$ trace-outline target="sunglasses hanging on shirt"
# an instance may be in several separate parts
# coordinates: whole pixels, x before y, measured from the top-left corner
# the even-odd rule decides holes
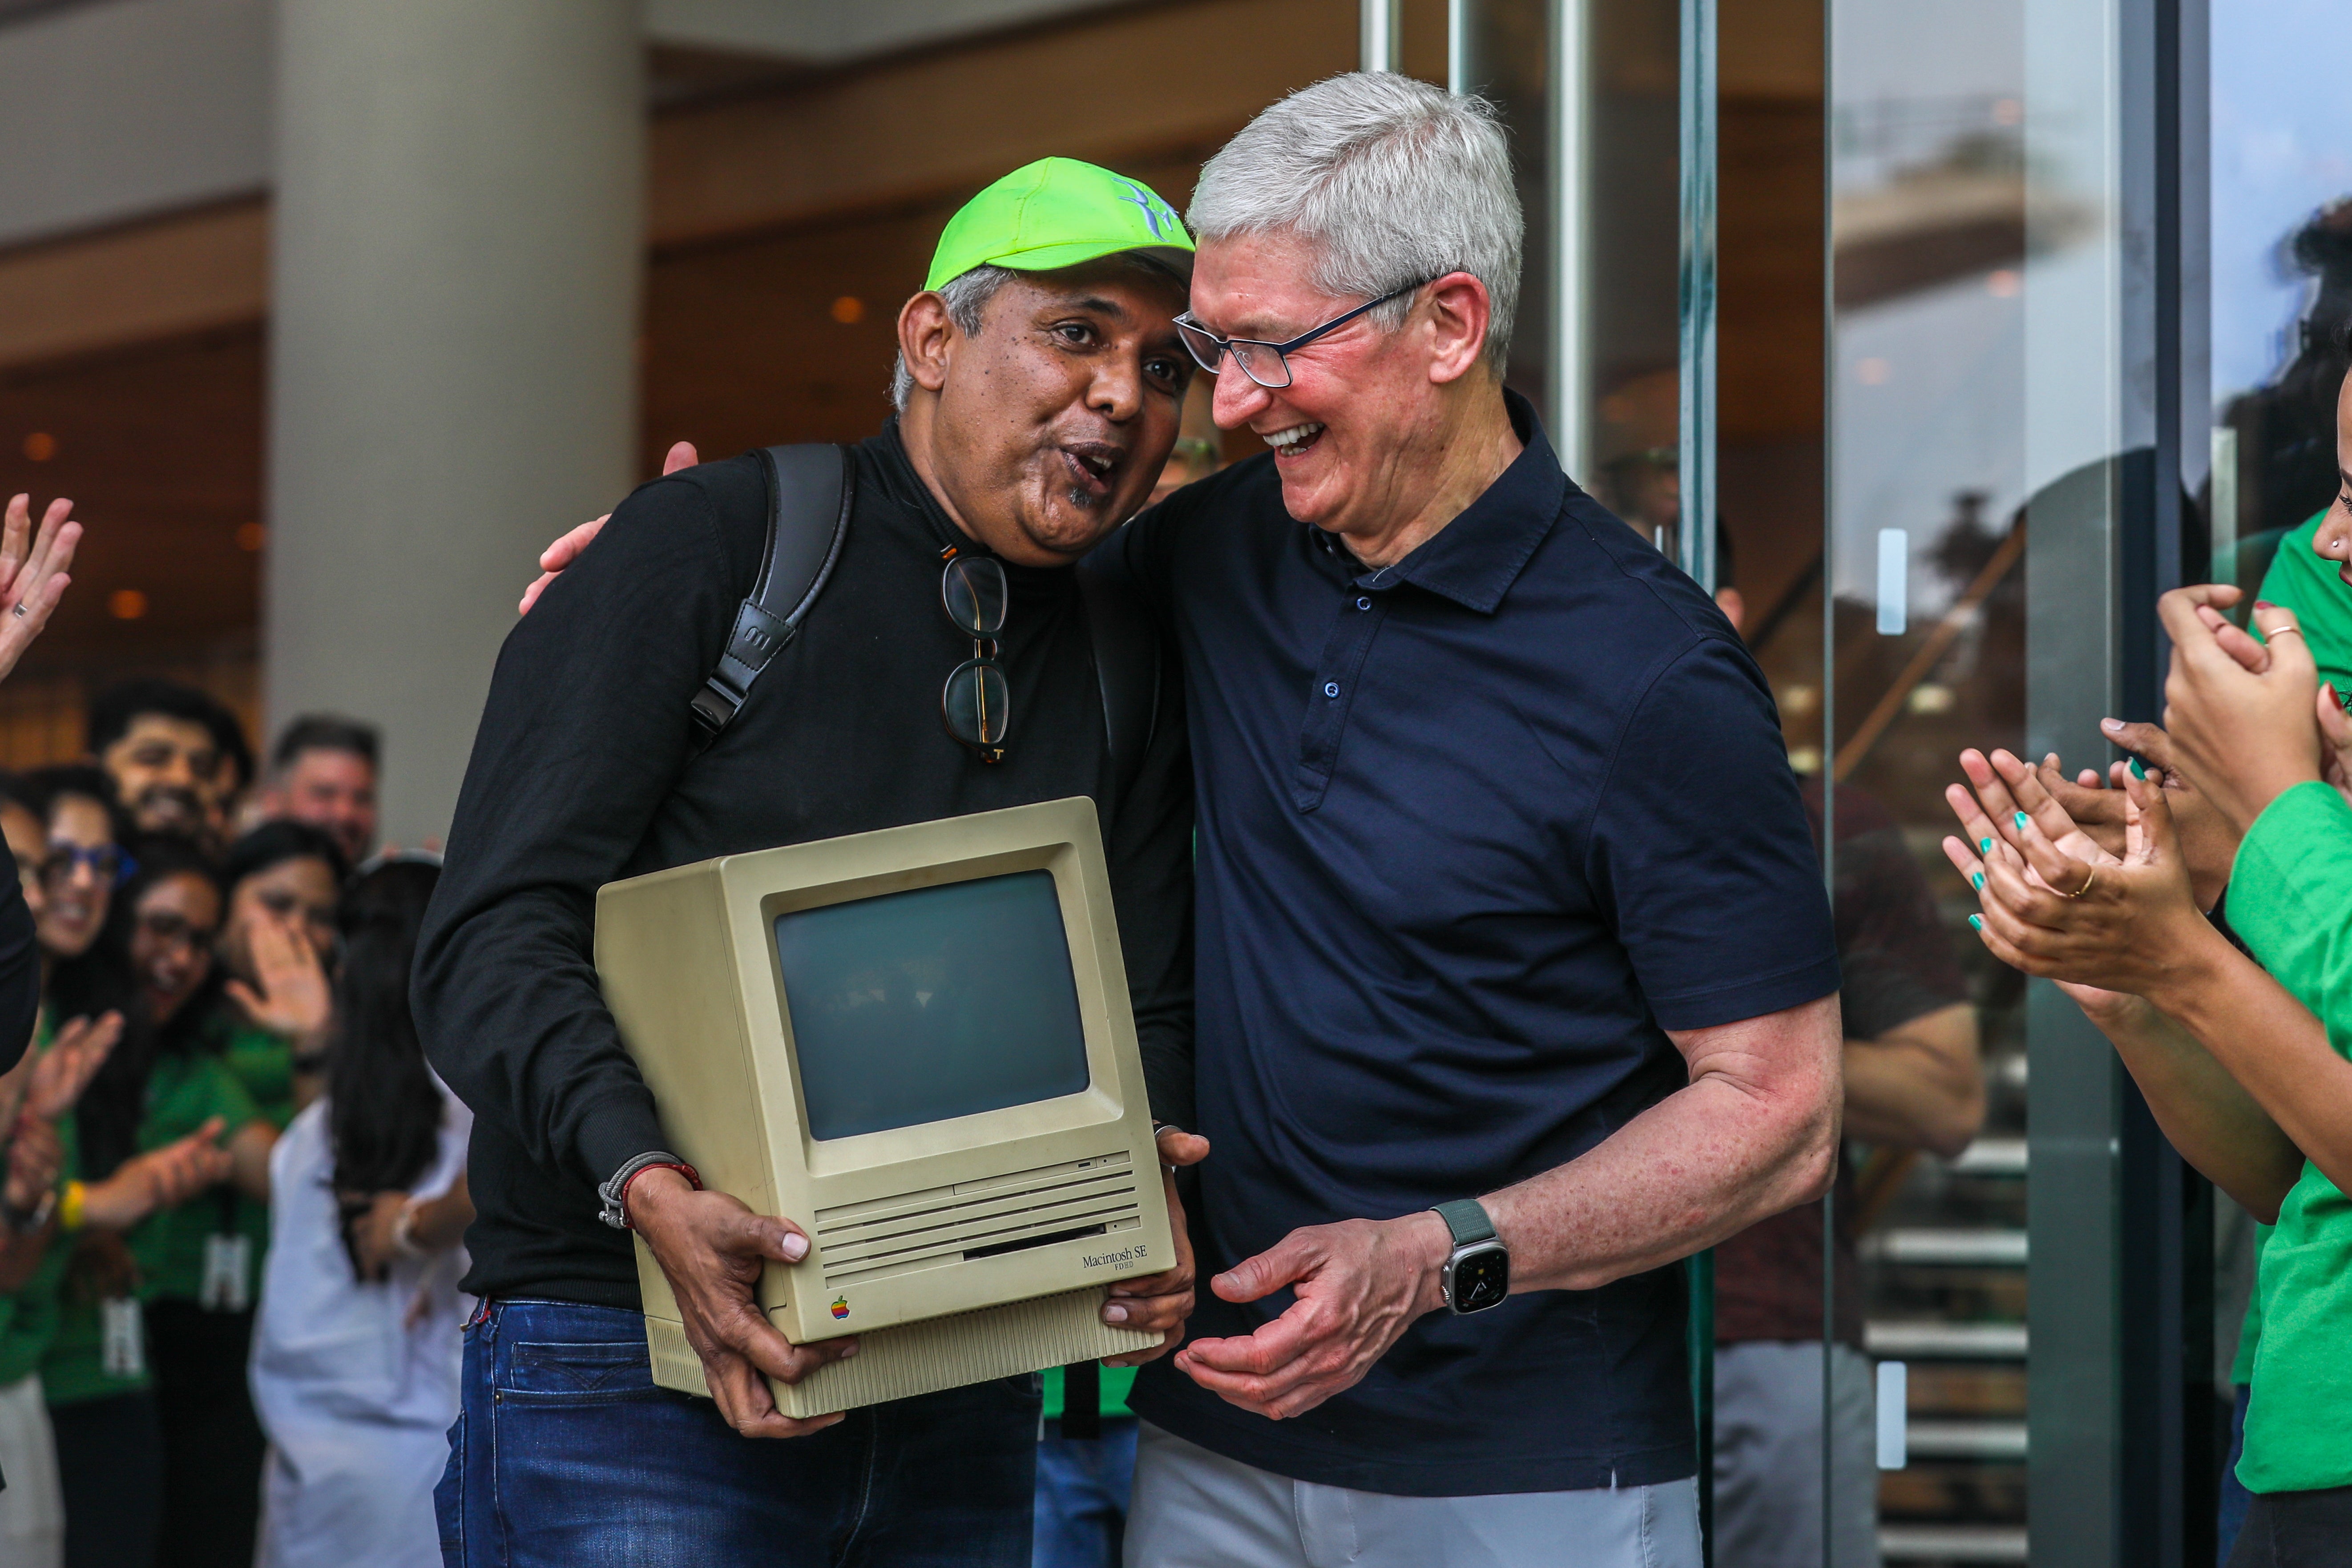
[[[990,557],[967,557],[958,554],[948,560],[941,578],[941,605],[951,622],[973,642],[973,656],[950,671],[941,692],[941,717],[950,734],[988,763],[1002,761],[1009,718],[1009,686],[997,657],[1008,601],[1008,587],[1001,563]]]

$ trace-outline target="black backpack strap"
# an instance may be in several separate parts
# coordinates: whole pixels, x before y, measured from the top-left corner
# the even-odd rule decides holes
[[[1160,678],[1161,637],[1151,609],[1131,584],[1090,555],[1080,560],[1075,569],[1088,623],[1102,699],[1116,790],[1122,798],[1134,783],[1158,725]]]
[[[769,523],[761,566],[751,595],[742,602],[719,663],[691,700],[694,747],[698,752],[717,739],[748,698],[751,685],[777,652],[793,637],[838,560],[855,501],[855,457],[848,449],[829,443],[770,447],[763,451]]]

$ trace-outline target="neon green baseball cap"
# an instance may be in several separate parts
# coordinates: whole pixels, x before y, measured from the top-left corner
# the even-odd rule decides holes
[[[1119,253],[1140,252],[1170,265],[1180,278],[1189,279],[1194,246],[1173,210],[1146,185],[1091,163],[1050,156],[1029,163],[994,182],[966,204],[945,226],[924,288],[933,290],[976,267],[991,265],[1021,271],[1052,271]]]

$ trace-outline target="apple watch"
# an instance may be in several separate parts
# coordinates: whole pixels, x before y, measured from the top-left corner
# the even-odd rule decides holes
[[[1482,1205],[1474,1199],[1461,1199],[1435,1205],[1433,1210],[1446,1223],[1454,1246],[1442,1270],[1441,1286],[1449,1309],[1458,1316],[1499,1307],[1509,1294],[1510,1256]]]

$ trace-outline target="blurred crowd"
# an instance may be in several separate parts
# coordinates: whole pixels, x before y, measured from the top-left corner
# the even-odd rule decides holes
[[[379,736],[370,725],[331,715],[297,719],[277,739],[261,770],[238,717],[209,692],[145,679],[100,692],[87,711],[87,761],[0,776],[0,820],[35,931],[40,1002],[29,1050],[0,1081],[0,1124],[9,1129],[0,1248],[0,1562],[110,1568],[314,1560],[322,1542],[364,1540],[379,1519],[430,1540],[429,1492],[455,1410],[467,1116],[424,1064],[405,997],[414,936],[439,870],[434,854],[376,850]],[[5,556],[10,665],[47,614],[38,579],[63,576],[77,532],[59,502],[32,542],[26,497],[11,504]]]

